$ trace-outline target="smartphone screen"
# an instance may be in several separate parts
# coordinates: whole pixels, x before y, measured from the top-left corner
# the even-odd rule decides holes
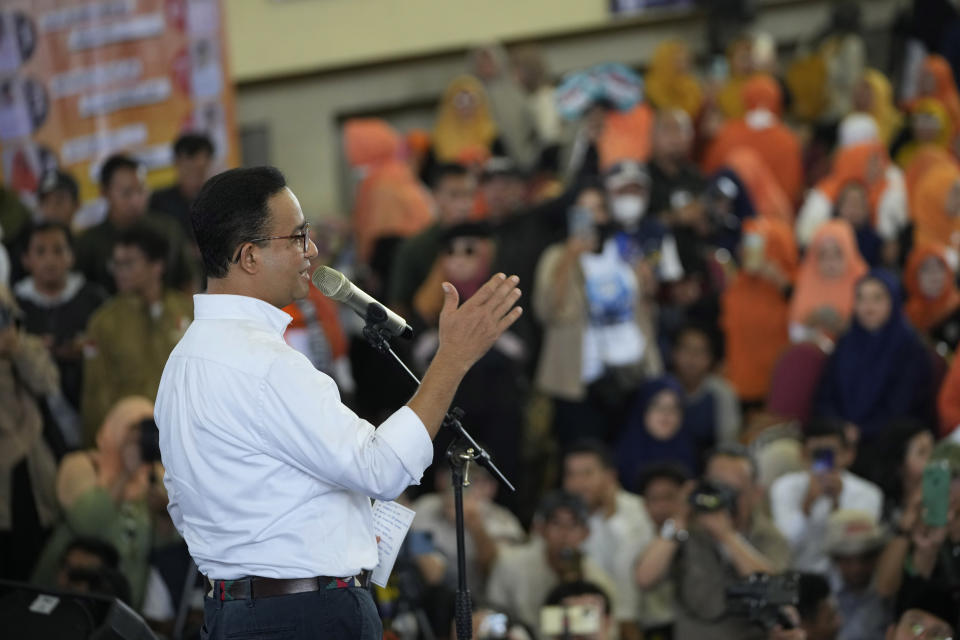
[[[942,527],[947,525],[949,505],[950,483],[951,478],[948,464],[944,461],[928,463],[923,472],[922,481],[922,498],[924,510],[924,523],[931,527]]]
[[[568,233],[570,237],[585,237],[590,238],[594,237],[595,232],[595,228],[592,211],[583,207],[573,206],[568,211]]]
[[[834,470],[835,466],[835,453],[833,449],[827,448],[823,448],[814,450],[812,458],[812,471],[816,474],[823,474]]]

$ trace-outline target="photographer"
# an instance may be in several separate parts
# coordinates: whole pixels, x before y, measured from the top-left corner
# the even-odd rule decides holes
[[[114,546],[119,554],[119,569],[130,583],[132,604],[138,608],[146,601],[151,549],[170,540],[169,517],[166,513],[166,493],[161,482],[162,472],[158,457],[147,451],[150,438],[149,427],[153,427],[153,404],[143,397],[127,397],[113,406],[98,433],[96,449],[71,453],[63,459],[57,475],[56,493],[65,518],[53,533],[34,571],[33,582],[53,586],[56,582],[60,558],[75,536],[95,537]]]
[[[544,608],[561,609],[562,613],[560,633],[553,633],[556,629],[541,629],[541,636],[544,640],[558,638],[565,640],[612,640],[616,637],[615,626],[611,613],[611,604],[608,595],[598,585],[585,581],[577,581],[560,585],[553,589],[547,597]],[[540,621],[545,622],[543,615]],[[577,626],[584,627],[577,630]]]
[[[745,640],[764,637],[762,630],[743,619],[726,616],[725,588],[754,573],[770,574],[784,569],[789,561],[789,549],[787,543],[759,507],[761,492],[756,482],[756,465],[743,447],[727,445],[718,449],[708,459],[704,478],[692,494],[693,512],[667,521],[661,529],[660,536],[649,545],[637,564],[636,577],[640,589],[647,589],[672,576],[676,586],[677,616],[673,636],[678,640],[697,640],[708,637],[712,640]]]

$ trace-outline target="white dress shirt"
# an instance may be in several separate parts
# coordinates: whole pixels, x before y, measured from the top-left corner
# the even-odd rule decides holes
[[[832,500],[826,496],[821,496],[811,504],[809,516],[803,512],[803,503],[809,486],[810,474],[806,471],[787,473],[775,481],[770,490],[770,501],[774,523],[790,544],[793,551],[793,568],[802,571],[825,573],[830,569],[830,561],[824,549],[827,521],[833,510]],[[842,471],[842,488],[837,504],[836,509],[853,509],[866,512],[879,522],[882,510],[883,498],[881,490],[874,484],[847,471]]]
[[[213,579],[233,579],[248,575],[278,578],[325,576],[347,577],[375,566],[378,559],[370,499],[393,500],[409,485],[418,482],[432,458],[433,446],[424,425],[410,408],[401,408],[376,429],[342,405],[334,382],[283,341],[283,333],[292,318],[259,298],[228,295],[195,295],[195,320],[170,356],[161,378],[155,408],[171,516],[202,573]]]

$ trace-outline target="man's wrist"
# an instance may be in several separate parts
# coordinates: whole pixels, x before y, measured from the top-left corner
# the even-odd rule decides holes
[[[683,544],[689,538],[689,534],[682,522],[672,519],[667,519],[660,528],[660,538],[664,540]]]

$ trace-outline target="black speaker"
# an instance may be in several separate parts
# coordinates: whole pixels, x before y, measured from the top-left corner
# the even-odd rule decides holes
[[[140,615],[120,600],[111,597],[45,589],[17,582],[0,581],[0,634],[6,640],[154,640],[157,638]]]

